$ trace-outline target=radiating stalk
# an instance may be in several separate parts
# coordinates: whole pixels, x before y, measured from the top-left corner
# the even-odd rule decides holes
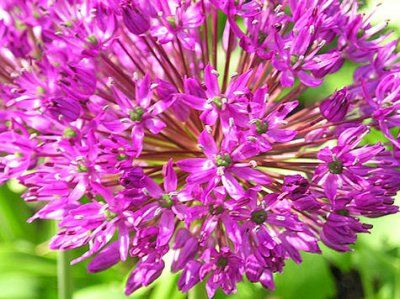
[[[72,286],[71,271],[71,267],[69,261],[69,252],[65,251],[59,251],[58,253],[57,266],[58,288],[58,299],[72,299]]]

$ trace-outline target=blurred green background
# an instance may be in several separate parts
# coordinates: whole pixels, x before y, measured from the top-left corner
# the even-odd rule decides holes
[[[328,298],[351,299],[365,298],[370,299],[400,299],[400,217],[395,215],[370,221],[374,226],[370,235],[361,235],[354,248],[354,252],[341,254],[323,247],[323,255],[303,254],[304,262],[300,265],[288,262],[284,272],[276,276],[276,292],[269,292],[258,285],[244,282],[238,285],[238,293],[230,298],[251,299],[266,298],[273,299],[324,299]],[[13,183],[0,187],[0,299],[57,299],[57,254],[47,249],[48,240],[55,233],[55,223],[48,221],[37,221],[31,224],[26,223],[26,219],[32,215],[35,209],[35,205],[25,203],[20,197],[21,190]],[[119,265],[100,274],[87,274],[86,269],[87,261],[71,267],[74,291],[74,299],[125,299],[123,292],[127,273],[131,267],[129,263]],[[187,297],[178,291],[176,285],[177,277],[165,271],[159,280],[148,288],[134,294],[129,298],[168,299],[182,299]],[[302,96],[304,100],[318,100],[338,88],[351,82],[351,72],[354,67],[347,64],[342,71],[332,76],[319,88]],[[374,15],[375,22],[391,19],[391,28],[400,36],[398,16],[400,9],[400,0],[381,0],[382,4]],[[371,12],[379,1],[369,1],[363,10]],[[70,253],[71,258],[79,256],[82,252],[74,251]],[[217,292],[216,298],[227,298],[221,292]]]

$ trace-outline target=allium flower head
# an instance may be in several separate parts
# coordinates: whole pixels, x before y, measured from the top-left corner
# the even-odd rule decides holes
[[[168,265],[179,274],[178,287],[184,293],[203,281],[210,299],[219,287],[227,294],[232,294],[243,277],[274,289],[274,273],[282,272],[288,259],[301,263],[301,252],[320,253],[319,242],[339,251],[349,251],[360,233],[368,232],[371,227],[363,217],[378,217],[398,212],[393,199],[400,188],[400,72],[396,41],[387,42],[386,24],[373,25],[358,10],[357,0],[285,1],[154,0],[72,1],[39,1],[1,1],[0,13],[0,184],[15,178],[26,187],[25,200],[40,202],[42,208],[30,219],[55,219],[60,229],[50,242],[50,249],[65,250],[84,247],[87,251],[72,263],[91,258],[88,271],[97,273],[125,260],[137,260],[125,285],[127,295],[155,281]],[[337,91],[320,102],[302,103],[299,98],[305,90],[319,86],[329,75],[339,71],[346,60],[357,64],[353,84],[337,87]],[[385,137],[380,144],[366,144],[363,139],[372,130],[381,131]]]

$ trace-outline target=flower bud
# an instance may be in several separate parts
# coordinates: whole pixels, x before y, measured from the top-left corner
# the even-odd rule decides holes
[[[350,98],[349,94],[346,89],[341,89],[333,94],[331,97],[325,100],[321,103],[320,108],[321,112],[325,118],[332,122],[338,122],[343,120],[347,113],[349,108],[350,102]]]
[[[125,295],[129,295],[141,287],[147,286],[160,276],[165,265],[162,259],[159,259],[153,256],[149,256],[144,259],[137,264],[135,269],[130,275],[128,279],[127,284],[125,291]]]
[[[284,192],[288,192],[290,197],[294,200],[295,200],[300,197],[306,193],[309,187],[309,185],[308,180],[303,177],[300,175],[293,175],[291,176],[286,176],[284,179],[284,183],[282,189]]]
[[[79,116],[81,112],[81,107],[78,101],[61,97],[52,98],[49,109],[51,115],[58,120],[64,120],[68,122],[71,122],[76,120]]]
[[[150,19],[148,15],[136,5],[132,3],[127,3],[122,7],[123,19],[124,23],[129,31],[135,35],[139,35],[145,33],[150,27]]]
[[[114,242],[109,246],[105,249],[100,252],[88,265],[88,271],[91,273],[96,273],[107,269],[118,263],[120,261],[119,246],[119,242]]]
[[[125,172],[121,178],[120,181],[123,186],[128,189],[136,188],[140,188],[144,186],[144,178],[145,178],[143,170],[139,167],[135,167]]]

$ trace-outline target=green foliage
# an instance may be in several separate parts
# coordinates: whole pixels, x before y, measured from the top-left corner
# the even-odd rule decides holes
[[[329,270],[329,266],[326,260],[321,256],[307,254],[303,254],[303,261],[299,266],[292,262],[288,262],[286,266],[283,274],[276,277],[276,291],[274,295],[278,298],[284,299],[301,298],[308,298],[319,299],[332,298],[335,293],[335,289],[333,277]]]

